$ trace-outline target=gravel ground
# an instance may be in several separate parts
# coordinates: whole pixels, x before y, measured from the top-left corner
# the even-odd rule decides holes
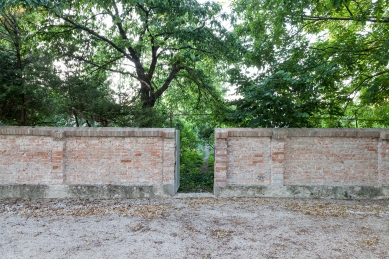
[[[0,200],[0,258],[147,258],[343,258],[389,258],[389,200],[370,201],[336,200],[256,199],[252,198],[226,199],[203,198],[191,199],[176,199],[138,199],[104,200],[79,199],[33,200],[7,199]]]

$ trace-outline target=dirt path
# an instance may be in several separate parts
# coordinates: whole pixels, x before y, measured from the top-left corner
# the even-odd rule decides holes
[[[224,199],[202,198],[200,199],[167,199],[153,200],[145,199],[123,200],[14,200],[10,199],[0,200],[0,259],[29,258],[162,258],[356,258],[389,258],[389,200],[379,201],[347,201],[272,199]]]

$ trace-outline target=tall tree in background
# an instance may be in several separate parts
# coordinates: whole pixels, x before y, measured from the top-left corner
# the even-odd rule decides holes
[[[220,24],[220,20],[228,18],[220,13],[221,7],[215,3],[200,4],[193,0],[177,1],[172,0],[160,1],[147,0],[143,1],[65,1],[57,2],[44,0],[38,1],[22,0],[20,1],[7,1],[0,3],[3,7],[7,4],[22,7],[43,18],[37,24],[42,48],[48,51],[59,60],[73,60],[68,64],[85,68],[84,75],[92,75],[101,71],[120,74],[129,81],[130,91],[134,96],[131,109],[134,114],[134,121],[141,117],[140,126],[152,126],[153,117],[146,119],[147,115],[154,116],[156,110],[175,107],[168,102],[181,102],[181,107],[194,102],[197,108],[215,102],[220,106],[223,101],[221,97],[220,84],[214,82],[210,75],[223,62],[235,60],[240,49],[235,37]],[[173,90],[170,98],[162,99],[169,88]],[[180,92],[189,99],[175,97],[176,92]],[[137,103],[141,108],[136,109]],[[219,75],[222,70],[218,70]]]
[[[62,115],[63,120],[67,119],[67,123],[78,127],[85,124],[90,127],[98,125],[103,127],[112,126],[119,120],[120,116],[127,113],[125,111],[125,106],[122,101],[120,103],[115,100],[116,95],[110,87],[105,71],[100,71],[100,73],[87,74],[83,71],[72,69],[72,71],[67,71],[61,82],[55,89],[57,105],[56,111],[58,115]]]
[[[49,55],[46,55],[43,50],[38,50],[37,43],[34,38],[34,23],[41,18],[36,15],[27,13],[23,8],[4,8],[0,14],[0,120],[4,123],[15,125],[33,125],[43,123],[49,114],[53,107],[50,107],[49,95],[47,91],[50,85],[58,79],[53,73],[52,60]]]
[[[202,89],[206,89],[213,86],[206,84],[207,71],[202,70],[211,68],[203,63],[207,60],[220,60],[223,56],[227,59],[234,57],[231,50],[237,45],[232,34],[225,29],[216,18],[219,14],[221,9],[219,5],[215,3],[198,4],[196,0],[169,0],[155,1],[151,0],[139,1],[128,0],[122,1],[69,1],[60,8],[50,5],[42,5],[45,10],[50,12],[52,16],[47,22],[44,32],[52,36],[48,38],[52,44],[59,46],[61,52],[97,68],[130,76],[138,82],[136,92],[140,99],[142,107],[146,109],[154,107],[158,99],[174,84],[178,85],[193,84]]]

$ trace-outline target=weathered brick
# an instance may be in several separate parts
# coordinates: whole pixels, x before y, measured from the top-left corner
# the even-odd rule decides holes
[[[338,186],[389,186],[389,148],[387,142],[389,138],[389,130],[371,129],[265,129],[228,129],[215,129],[215,183],[220,182],[225,176],[227,184],[248,186],[269,184],[273,185]]]
[[[9,127],[0,127],[0,169],[7,168],[6,170],[0,170],[0,184],[22,183],[27,184],[115,184],[138,185],[157,185],[174,182],[174,168],[175,158],[174,129],[140,129],[118,128],[51,128]]]

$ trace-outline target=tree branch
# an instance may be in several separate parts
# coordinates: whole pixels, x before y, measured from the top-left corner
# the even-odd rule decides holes
[[[351,17],[353,17],[353,14],[347,5],[345,5],[346,8]]]
[[[87,63],[103,70],[121,74],[128,75],[136,79],[142,83],[146,85],[149,90],[152,90],[152,88],[149,83],[148,83],[140,78],[134,74],[130,72],[126,72],[110,68],[105,67],[102,65],[100,65],[92,61],[91,61],[79,56],[75,57],[75,58]]]
[[[384,17],[380,19],[372,17],[367,18],[367,19],[352,17],[333,17],[315,16],[308,16],[304,15],[303,14],[302,19],[306,20],[319,21],[327,21],[331,20],[336,21],[358,21],[362,22],[363,21],[367,21],[375,23],[389,23],[389,19],[388,17]]]
[[[158,59],[157,50],[158,52],[159,46],[155,46],[155,37],[151,32],[149,26],[149,15],[152,8],[148,10],[146,10],[143,6],[138,3],[137,4],[138,8],[140,8],[145,14],[145,22],[144,29],[140,34],[140,41],[142,41],[145,34],[148,32],[150,39],[152,55],[152,58],[150,66],[148,72],[146,76],[150,82],[152,78],[155,70]]]
[[[203,49],[194,48],[194,47],[188,45],[186,46],[176,48],[170,47],[171,48],[166,48],[162,49],[160,53],[159,52],[157,56],[161,55],[164,52],[168,50],[172,50],[177,51],[187,49],[189,49],[205,53],[210,54],[214,54],[211,52],[207,51]]]
[[[200,87],[201,85],[205,86],[206,84],[206,83],[198,81],[196,77],[191,74],[192,71],[195,71],[192,69],[187,67],[185,69],[188,73],[187,79],[188,78],[195,83],[198,87],[198,88],[200,92]],[[204,92],[206,92],[211,96],[212,100],[216,100],[216,102],[215,103],[219,105],[219,104],[223,106],[223,101],[218,97],[214,95],[215,94],[211,92],[208,87],[202,87],[204,88]],[[200,80],[202,80],[201,78]]]
[[[152,46],[152,62],[151,62],[149,70],[147,76],[148,80],[151,80],[155,71],[155,70],[159,55],[157,55],[157,52],[159,48],[158,46]]]
[[[123,26],[122,22],[116,22],[116,24],[114,19],[117,18],[119,19],[119,11],[116,3],[115,0],[113,0],[113,6],[115,11],[115,15],[112,16],[113,23],[115,23],[117,27],[122,38],[122,39],[127,40],[128,40],[128,37],[123,27]],[[136,50],[131,47],[127,47],[127,48],[131,55],[133,59],[139,61],[139,57],[136,54]],[[142,68],[143,70],[143,67]]]
[[[145,77],[144,73],[144,69],[141,63],[139,58],[136,53],[135,49],[129,46],[127,48],[132,58],[131,60],[135,65],[137,72],[138,76],[141,77]],[[115,22],[115,18],[119,18],[119,10],[115,1],[116,0],[113,0],[113,6],[115,11],[115,15],[113,15],[111,14],[113,22],[113,23],[117,24],[116,25],[122,38],[123,39],[128,41],[129,40],[127,35],[123,27],[123,26],[122,22]],[[150,84],[149,87],[151,87]]]
[[[348,96],[349,97],[361,87],[365,82],[370,80],[374,78],[375,77],[388,73],[389,73],[389,70],[385,70],[380,72],[379,72],[375,74],[369,76],[365,75],[366,77],[352,90]],[[347,103],[344,108],[344,112],[347,108],[349,103]]]
[[[311,47],[311,49],[319,51],[324,51],[324,52],[328,50],[333,49],[332,53],[337,53],[341,52],[346,53],[353,53],[368,52],[383,47],[383,45],[379,45],[370,48],[362,49],[357,51],[349,50],[339,50],[339,48],[337,47],[329,46],[325,48],[321,48]]]
[[[60,18],[71,24],[75,27],[84,31],[94,36],[102,41],[107,43],[110,45],[119,52],[121,53],[127,58],[131,61],[135,63],[135,60],[124,50],[118,46],[112,41],[105,37],[99,34],[95,31],[85,26],[79,24],[73,21],[66,17],[57,15]]]
[[[155,93],[155,97],[156,99],[160,97],[167,89],[172,81],[180,70],[184,68],[183,67],[175,66],[173,66],[173,68],[169,75],[166,79],[164,83],[160,89],[158,89]]]

